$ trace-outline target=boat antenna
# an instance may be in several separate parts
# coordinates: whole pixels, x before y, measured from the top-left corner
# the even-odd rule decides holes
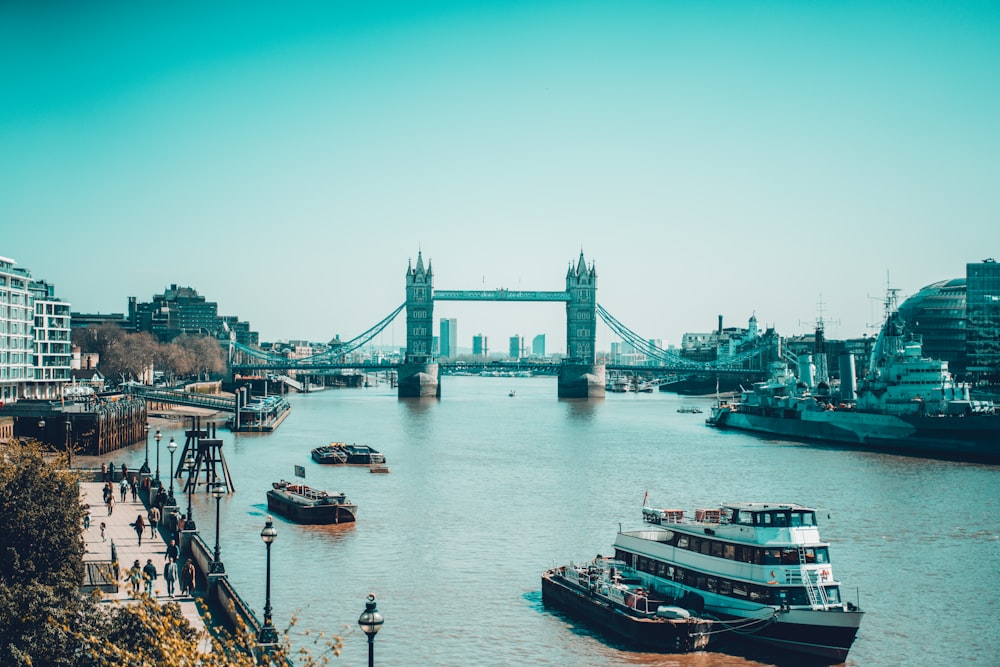
[[[619,533],[622,533],[622,526],[621,522],[617,522],[619,523]]]

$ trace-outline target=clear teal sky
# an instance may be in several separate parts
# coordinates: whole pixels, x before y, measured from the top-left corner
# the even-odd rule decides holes
[[[964,275],[966,263],[1000,255],[1000,2],[544,2],[423,2],[4,2],[0,12],[0,253],[48,281],[80,312],[124,312],[130,294],[146,300],[172,283],[193,286],[227,313],[250,321],[264,339],[354,337],[403,302],[406,264],[422,248],[441,289],[563,289],[566,267],[582,250],[597,264],[600,303],[639,334],[678,344],[682,332],[711,330],[722,313],[728,325],[744,325],[751,312],[786,335],[809,330],[821,298],[833,337],[857,336],[878,319],[887,278],[906,295],[935,280]],[[500,351],[511,334],[548,333],[550,352],[564,347],[564,311],[559,305],[441,304],[434,316],[459,318],[460,346],[482,331]],[[382,342],[404,343],[401,320]],[[602,324],[599,346],[611,337]]]

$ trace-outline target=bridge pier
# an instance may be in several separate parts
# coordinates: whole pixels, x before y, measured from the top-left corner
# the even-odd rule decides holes
[[[606,389],[606,370],[604,364],[596,364],[564,362],[559,369],[557,394],[559,398],[604,398]]]
[[[429,362],[418,362],[408,361],[401,364],[398,368],[398,375],[397,392],[398,398],[413,398],[432,397],[441,398],[440,388],[439,367],[437,363]]]

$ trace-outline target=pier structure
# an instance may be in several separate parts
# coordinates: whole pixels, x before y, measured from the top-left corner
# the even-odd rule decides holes
[[[211,492],[214,485],[221,480],[228,494],[235,490],[232,478],[223,453],[223,440],[217,437],[216,422],[208,422],[203,430],[200,416],[189,416],[188,427],[185,431],[186,439],[177,467],[172,472],[176,478],[182,479],[182,473],[186,471],[187,475],[181,488],[183,493],[195,493],[204,484],[206,494]],[[185,462],[188,456],[192,457],[193,463],[191,470],[187,470]]]

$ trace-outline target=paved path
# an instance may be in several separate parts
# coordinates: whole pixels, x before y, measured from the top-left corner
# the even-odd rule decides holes
[[[140,513],[147,522],[147,509],[140,498],[134,503],[131,498],[131,492],[127,494],[125,502],[120,502],[120,491],[117,483],[112,485],[116,500],[112,515],[108,515],[103,499],[102,482],[80,482],[81,502],[89,504],[91,509],[91,525],[85,530],[86,550],[83,561],[111,561],[111,544],[114,543],[122,576],[136,559],[144,566],[149,558],[156,567],[159,575],[154,586],[156,600],[161,603],[175,602],[179,605],[184,616],[197,631],[207,630],[193,597],[179,595],[180,586],[178,581],[175,590],[176,597],[172,598],[167,595],[165,582],[162,576],[167,545],[159,531],[153,538],[147,524],[140,547],[138,536],[131,525]],[[122,603],[132,600],[130,585],[120,580],[118,593],[106,594],[104,599],[110,603]],[[106,527],[106,539],[102,540],[100,526],[103,521]],[[178,564],[178,569],[183,563],[183,558]]]

